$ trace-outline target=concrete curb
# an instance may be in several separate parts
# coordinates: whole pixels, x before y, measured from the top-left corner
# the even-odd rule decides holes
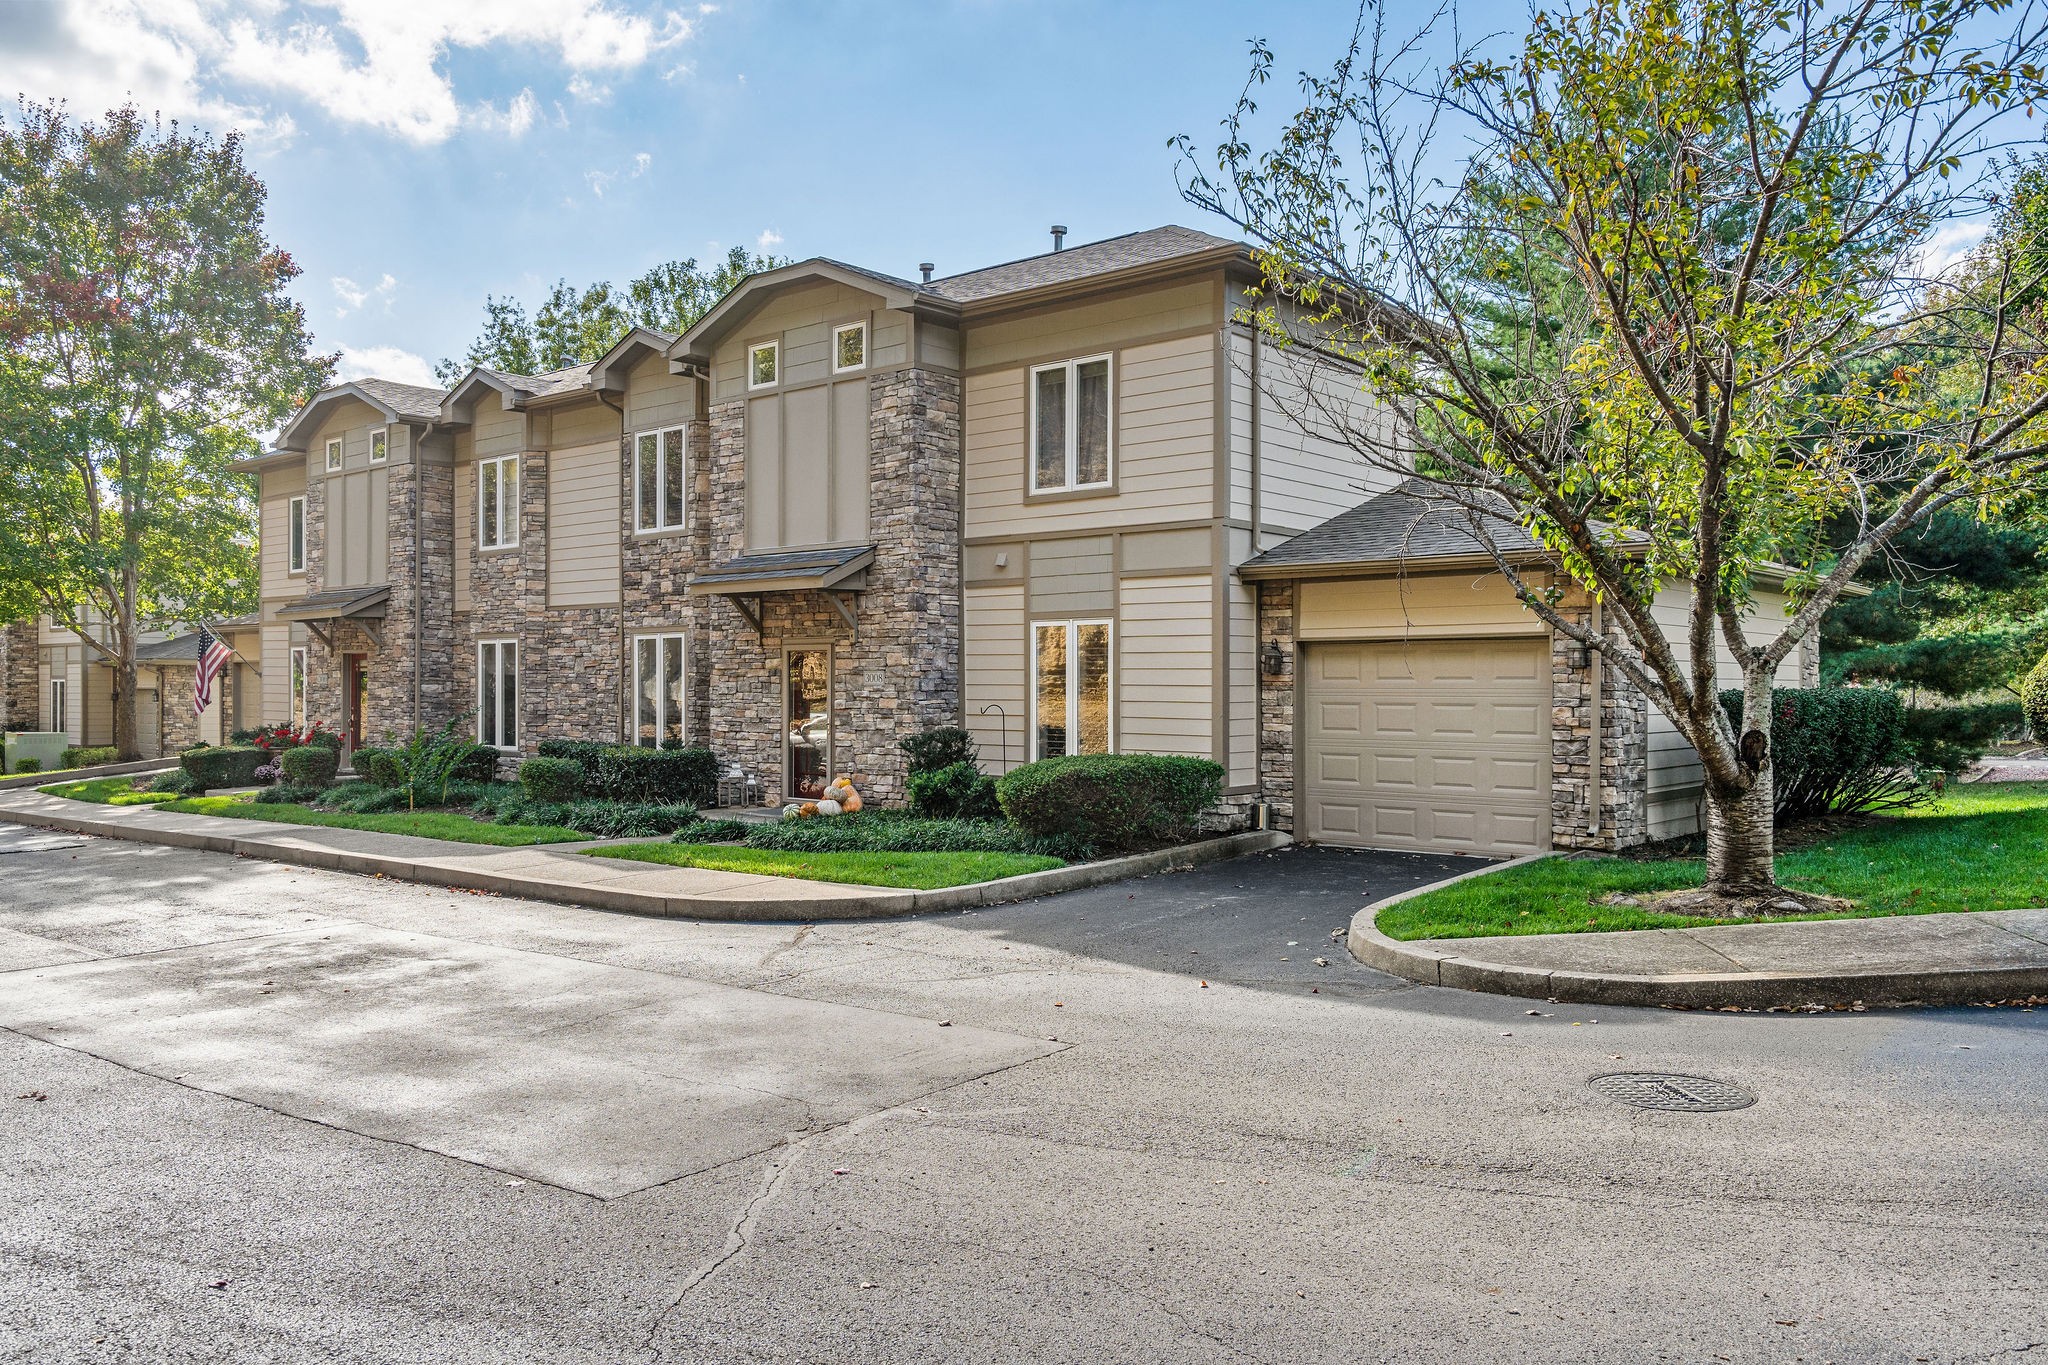
[[[1513,860],[1373,902],[1356,913],[1347,936],[1347,949],[1362,964],[1424,984],[1485,993],[1577,1003],[1672,1008],[1770,1008],[1812,1004],[1943,1005],[2048,994],[2048,965],[1948,968],[1903,971],[1783,972],[1749,971],[1647,975],[1578,971],[1487,961],[1465,946],[1478,940],[1460,940],[1458,953],[1428,945],[1448,940],[1399,941],[1381,932],[1375,923],[1379,912],[1412,898],[1470,878],[1489,875],[1555,855],[1546,853]],[[1690,935],[1710,935],[1744,925],[1685,930]]]
[[[1031,873],[973,885],[924,891],[878,889],[867,894],[766,898],[672,895],[563,878],[491,871],[483,864],[493,847],[450,843],[446,863],[287,843],[292,830],[314,828],[279,824],[270,838],[104,820],[64,812],[0,810],[0,820],[76,833],[235,855],[255,859],[648,916],[727,921],[780,922],[868,919],[957,910],[1016,901],[1180,869],[1288,845],[1292,837],[1276,830],[1244,833],[1154,852]],[[659,871],[660,865],[608,859],[608,863]],[[546,845],[516,849],[521,853],[546,852]],[[149,812],[136,807],[132,813],[147,820]]]
[[[47,773],[18,774],[0,777],[0,791],[61,783],[91,780],[104,777],[174,770],[179,766],[177,758],[165,759],[158,758]]]

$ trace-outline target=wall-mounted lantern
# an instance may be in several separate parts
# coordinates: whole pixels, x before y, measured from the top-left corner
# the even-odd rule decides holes
[[[1284,677],[1288,669],[1288,661],[1285,653],[1278,642],[1269,640],[1262,651],[1262,670],[1265,676],[1272,678]]]

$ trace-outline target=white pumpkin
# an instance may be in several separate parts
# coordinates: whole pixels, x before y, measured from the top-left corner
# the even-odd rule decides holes
[[[837,800],[825,799],[817,802],[817,813],[822,816],[833,816],[841,813],[841,805]]]
[[[785,805],[782,811],[782,818],[787,819],[798,818],[801,814],[801,806],[795,802]]]

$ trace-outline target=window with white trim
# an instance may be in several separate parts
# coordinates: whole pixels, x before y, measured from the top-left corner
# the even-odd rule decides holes
[[[867,323],[860,322],[834,328],[832,351],[834,373],[844,373],[859,370],[867,365]]]
[[[770,387],[779,381],[779,342],[771,341],[753,345],[748,348],[748,388]]]
[[[485,549],[514,547],[519,543],[519,456],[511,455],[478,462],[478,545]]]
[[[1064,491],[1108,486],[1112,478],[1112,357],[1105,355],[1034,367],[1030,373],[1031,487],[1033,492]]]
[[[682,634],[650,634],[635,636],[632,741],[642,747],[680,746],[683,742],[686,688],[684,678],[685,642]]]
[[[334,472],[341,470],[343,465],[343,442],[339,439],[331,439],[325,442],[325,471]]]
[[[634,474],[636,534],[684,528],[687,521],[687,427],[678,427],[636,434]]]
[[[303,647],[292,647],[289,652],[289,692],[290,718],[295,727],[303,730],[306,723],[306,703],[307,649]]]
[[[478,681],[477,692],[478,742],[506,750],[516,749],[518,742],[518,644],[510,640],[480,642],[478,646]]]
[[[304,574],[306,565],[306,528],[305,511],[306,501],[304,497],[294,497],[287,500],[287,573],[293,575]]]
[[[53,678],[50,683],[50,710],[49,729],[53,732],[68,732],[68,680],[61,678]]]
[[[1033,623],[1034,684],[1032,693],[1031,758],[1038,759],[1065,755],[1113,752],[1114,741],[1112,721],[1113,671],[1111,623],[1106,620],[1078,620]]]
[[[382,463],[388,459],[388,428],[380,428],[372,431],[370,435],[370,450],[369,459],[371,463]]]

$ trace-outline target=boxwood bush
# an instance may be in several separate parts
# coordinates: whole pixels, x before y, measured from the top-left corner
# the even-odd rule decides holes
[[[115,763],[119,757],[116,746],[69,746],[63,750],[60,760],[62,769],[70,769]]]
[[[571,802],[581,794],[585,781],[585,767],[574,759],[535,756],[524,761],[518,769],[518,781],[521,791],[529,800],[546,803]]]
[[[899,741],[899,747],[909,756],[908,772],[914,774],[939,771],[962,763],[975,764],[978,756],[976,743],[968,730],[957,727],[940,727],[918,733]]]
[[[276,760],[282,771],[284,781],[292,786],[317,790],[333,784],[339,767],[339,751],[322,744],[309,744],[284,751]]]
[[[354,750],[352,765],[356,773],[367,782],[382,788],[403,788],[407,782],[403,766],[392,751],[384,747],[361,746]]]
[[[935,770],[911,772],[907,785],[909,810],[914,814],[937,819],[998,819],[1002,814],[997,800],[995,779],[985,774],[972,762],[958,762]]]
[[[1198,817],[1219,799],[1225,774],[1222,766],[1208,760],[1177,756],[1096,754],[1064,756],[1040,760],[1012,770],[997,782],[997,795],[1003,813],[1014,824],[1033,835],[1084,840],[1105,851],[1126,851],[1187,840],[1196,832]]]
[[[272,755],[266,750],[252,746],[225,745],[200,747],[185,751],[180,757],[180,765],[200,791],[259,785],[254,770],[272,761]]]
[[[1797,816],[1900,808],[1922,803],[1933,794],[1916,778],[1905,736],[1905,709],[1897,693],[1882,687],[1824,687],[1811,689],[1773,688],[1770,747],[1775,813],[1780,822]],[[1722,692],[1720,700],[1732,723],[1741,729],[1742,693],[1733,689]]]

